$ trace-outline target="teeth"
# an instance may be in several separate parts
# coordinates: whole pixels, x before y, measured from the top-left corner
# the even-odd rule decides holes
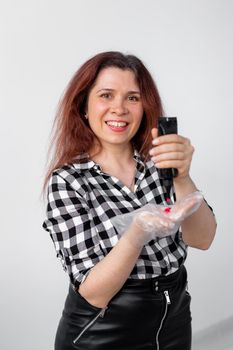
[[[110,121],[105,123],[107,123],[107,125],[115,127],[124,127],[128,124],[125,122],[118,122]]]

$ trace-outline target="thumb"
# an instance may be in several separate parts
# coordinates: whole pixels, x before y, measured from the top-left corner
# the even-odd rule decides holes
[[[152,137],[152,139],[155,139],[158,135],[158,129],[157,128],[153,128],[151,131]]]

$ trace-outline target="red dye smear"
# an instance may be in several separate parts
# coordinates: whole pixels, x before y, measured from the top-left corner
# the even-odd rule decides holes
[[[170,207],[166,207],[164,210],[165,213],[170,213],[171,209]]]

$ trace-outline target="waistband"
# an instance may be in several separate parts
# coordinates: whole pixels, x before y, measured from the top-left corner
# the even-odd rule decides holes
[[[172,288],[177,282],[179,280],[183,277],[187,281],[187,273],[186,269],[184,265],[182,265],[177,271],[171,274],[167,275],[162,275],[157,277],[146,279],[127,279],[122,288],[123,289],[134,288],[138,290],[143,289],[153,289],[153,291],[158,291]]]

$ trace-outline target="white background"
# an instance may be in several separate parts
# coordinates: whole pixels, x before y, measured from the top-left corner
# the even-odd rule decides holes
[[[135,54],[142,59],[152,73],[161,93],[167,115],[179,116],[179,133],[190,138],[196,150],[191,171],[194,180],[214,209],[218,223],[217,236],[210,250],[204,252],[190,248],[186,265],[189,272],[189,284],[192,295],[193,329],[196,332],[233,315],[232,250],[233,244],[232,221],[232,183],[233,71],[233,2],[229,0],[116,0],[75,0],[25,0],[17,1],[0,1],[0,29],[1,41],[0,68],[1,124],[0,128],[1,156],[1,278],[0,317],[1,331],[0,348],[4,350],[51,350],[57,326],[62,310],[68,286],[68,279],[55,256],[55,252],[50,237],[41,227],[44,217],[45,205],[40,197],[50,130],[58,101],[68,81],[79,66],[87,59],[100,51],[115,50]]]

